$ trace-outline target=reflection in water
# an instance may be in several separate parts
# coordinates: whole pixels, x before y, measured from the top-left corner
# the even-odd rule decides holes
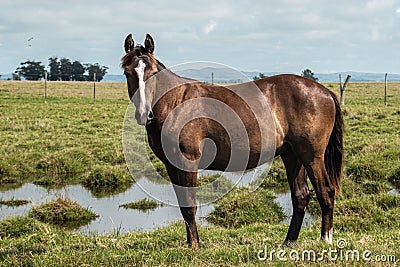
[[[182,220],[179,208],[171,205],[165,205],[147,212],[143,212],[138,210],[119,208],[120,205],[140,200],[144,198],[151,198],[136,184],[126,191],[109,197],[97,198],[93,196],[91,192],[87,190],[81,185],[73,185],[67,186],[61,189],[46,189],[42,187],[31,184],[26,184],[21,187],[4,192],[0,192],[0,198],[6,200],[11,198],[29,200],[32,202],[24,206],[14,207],[0,206],[0,220],[11,216],[24,215],[28,213],[32,206],[37,206],[47,201],[61,197],[68,198],[95,212],[99,217],[91,222],[87,225],[79,228],[79,231],[87,234],[94,233],[106,234],[116,231],[123,233],[131,231],[147,231],[152,230],[169,225],[170,223]],[[166,184],[157,184],[143,178],[140,184],[147,188],[151,188],[151,193],[156,191],[160,194],[172,194],[164,199],[171,199],[176,197],[170,185]],[[289,223],[292,212],[290,193],[285,193],[281,194],[277,194],[276,202],[281,205],[288,218],[283,221],[283,223]],[[199,206],[197,212],[197,220],[199,225],[207,225],[207,221],[203,218],[213,210],[213,204]],[[253,174],[252,172],[245,173],[244,179],[240,179],[233,173],[225,176],[240,185],[244,185],[252,180]],[[312,219],[307,212],[302,226],[308,226],[312,224]],[[201,175],[218,173],[216,172],[202,171]]]
[[[285,192],[287,193],[282,193],[276,194],[276,198],[275,201],[282,207],[283,211],[287,216],[287,218],[283,220],[283,224],[284,223],[290,224],[290,222],[292,215],[292,209],[293,211],[291,200],[291,193],[289,192]],[[311,226],[313,222],[312,218],[308,212],[306,212],[304,218],[303,222],[302,227],[307,227]]]
[[[32,206],[37,206],[44,202],[61,197],[65,197],[77,202],[82,206],[88,208],[100,216],[87,225],[79,228],[79,231],[85,233],[111,233],[116,230],[120,233],[128,232],[133,230],[138,231],[144,231],[153,230],[167,225],[173,222],[182,220],[179,208],[167,205],[148,212],[143,212],[138,210],[119,208],[119,205],[139,200],[145,198],[150,198],[137,186],[133,186],[125,192],[110,197],[100,198],[94,198],[90,192],[80,185],[75,185],[67,186],[63,189],[47,190],[42,187],[31,184],[26,184],[20,188],[0,193],[0,198],[5,199],[26,199],[31,201],[30,204],[18,207],[14,207],[0,206],[0,220],[10,216],[25,215],[28,213]],[[208,225],[203,217],[213,210],[213,205],[198,207],[197,218],[199,225]],[[161,190],[169,185],[158,185],[154,184],[157,190]]]

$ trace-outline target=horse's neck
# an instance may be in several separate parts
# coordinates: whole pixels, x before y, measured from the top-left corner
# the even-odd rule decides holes
[[[182,94],[179,88],[182,88],[181,85],[195,82],[199,82],[197,81],[179,76],[168,69],[163,69],[157,73],[152,81],[152,86],[155,86],[155,94],[153,100],[153,105],[159,101],[163,102],[162,103],[163,108],[158,110],[163,114],[153,114],[157,117],[163,117],[167,115],[173,109],[182,102]],[[173,89],[174,93],[167,94],[169,96],[162,99],[160,99],[164,96]]]
[[[155,76],[155,80],[154,86],[156,86],[156,90],[155,95],[156,100],[159,100],[160,98],[171,90],[181,85],[193,82],[198,82],[196,81],[188,78],[182,77],[179,76],[168,69],[163,69],[162,71],[158,72]]]

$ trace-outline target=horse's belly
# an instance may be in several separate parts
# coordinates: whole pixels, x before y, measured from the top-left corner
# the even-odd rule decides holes
[[[233,172],[242,171],[255,168],[261,165],[270,161],[274,157],[261,157],[262,153],[258,152],[240,151],[241,152],[236,151],[239,155],[230,153],[232,152],[230,150],[227,154],[225,150],[223,153],[218,153],[215,157],[211,164],[207,166],[198,166],[202,169],[222,171]]]

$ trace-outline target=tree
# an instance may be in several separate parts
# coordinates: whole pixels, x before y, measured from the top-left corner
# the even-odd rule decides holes
[[[74,61],[72,64],[72,80],[75,81],[84,81],[85,79],[84,72],[85,74],[85,67],[78,61]]]
[[[49,57],[49,62],[48,66],[49,68],[49,72],[48,79],[51,81],[57,81],[61,79],[61,67],[57,57],[51,57],[50,59]]]
[[[87,77],[86,77],[88,81],[93,81],[94,79],[94,73],[96,73],[96,81],[99,82],[101,81],[107,72],[108,67],[104,66],[101,66],[97,63],[93,64],[95,65],[89,64],[85,64],[86,69],[88,73]]]
[[[70,60],[70,59],[65,58],[61,58],[60,61],[60,66],[61,80],[64,81],[71,81],[72,79],[72,64]]]
[[[22,76],[23,77],[27,80],[39,80],[44,77],[44,73],[45,69],[44,65],[42,65],[42,62],[30,61],[25,61],[27,62],[22,62],[15,72],[18,76]]]
[[[18,81],[22,79],[21,78],[20,75],[16,73],[12,73],[12,80]]]
[[[262,78],[268,77],[264,75],[266,74],[262,73],[259,73],[259,76],[255,76],[254,75],[253,80],[263,79]]]
[[[93,81],[94,73],[96,73],[96,81],[101,81],[107,72],[108,67],[99,65],[98,63],[94,64],[83,64],[76,60],[72,62],[69,58],[63,58],[59,59],[56,57],[50,57],[49,60],[49,77],[48,75],[49,80],[56,81],[60,80],[65,81]]]
[[[314,76],[314,73],[309,69],[305,69],[304,71],[303,69],[301,76],[303,76],[303,77],[311,79],[315,81],[318,81],[318,78]]]

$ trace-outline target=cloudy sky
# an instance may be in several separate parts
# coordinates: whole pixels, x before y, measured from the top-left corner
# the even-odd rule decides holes
[[[85,63],[99,63],[109,67],[109,73],[116,74],[122,73],[119,67],[121,57],[124,53],[123,42],[126,35],[132,33],[136,42],[143,42],[146,33],[151,33],[156,44],[156,57],[168,66],[191,61],[212,61],[229,65],[241,70],[270,72],[271,71],[300,73],[302,69],[310,68],[317,73],[344,71],[379,72],[400,73],[400,0],[318,0],[300,0],[231,1],[219,0],[183,1],[171,0],[167,1],[97,0],[62,1],[48,0],[0,0],[0,73],[12,73],[21,62],[28,59],[42,61],[47,65],[50,56],[65,57]]]

